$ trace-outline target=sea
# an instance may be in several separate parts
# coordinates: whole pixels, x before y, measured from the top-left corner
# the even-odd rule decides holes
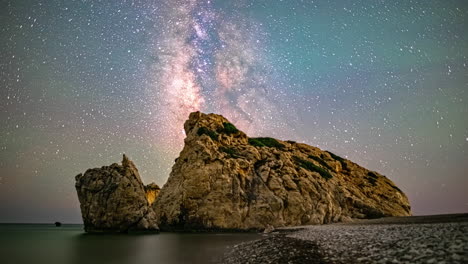
[[[88,234],[83,231],[83,225],[75,224],[65,224],[60,227],[50,224],[0,224],[0,264],[7,264],[44,264],[59,263],[88,264],[97,263],[101,264],[112,263],[143,263],[147,264],[154,263],[219,263],[224,254],[237,244],[261,238],[261,234],[251,233],[167,233],[163,232],[158,234]]]

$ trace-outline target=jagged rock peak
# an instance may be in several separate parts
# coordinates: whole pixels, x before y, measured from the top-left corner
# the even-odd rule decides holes
[[[160,227],[167,230],[191,230],[262,229],[275,227],[348,221],[352,218],[371,218],[385,216],[399,216],[410,215],[410,208],[408,200],[404,193],[387,178],[327,151],[304,144],[291,141],[283,141],[272,138],[250,138],[221,115],[193,112],[184,125],[186,136],[184,148],[177,159],[167,182],[162,188],[157,200],[153,205]]]
[[[145,189],[135,164],[124,154],[121,165],[115,163],[109,166],[104,166],[100,168],[88,169],[84,174],[80,174],[75,177],[76,182],[75,186],[77,191],[85,229],[86,232],[118,232],[141,231],[158,231],[155,214],[147,199]]]

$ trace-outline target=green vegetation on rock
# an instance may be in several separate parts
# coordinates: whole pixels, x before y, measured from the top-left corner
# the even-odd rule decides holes
[[[218,141],[218,133],[215,133],[217,132],[211,130],[206,127],[200,127],[197,132],[197,135],[200,136],[204,135],[204,134],[209,136],[212,140],[217,141]]]
[[[332,158],[340,162],[342,166],[343,170],[348,170],[348,165],[347,167],[346,159],[343,158],[329,151],[327,151],[325,152],[329,153]]]
[[[297,156],[293,156],[294,161],[301,167],[308,170],[312,172],[317,172],[324,178],[328,180],[329,179],[333,177],[328,170],[325,169],[316,165],[309,161],[302,159],[301,158]]]
[[[257,138],[250,138],[248,139],[248,143],[253,146],[260,147],[272,147],[280,149],[283,149],[285,146],[276,140],[276,139],[268,137],[259,137]]]
[[[367,181],[373,186],[377,186],[376,185],[377,180],[374,178],[370,177],[366,177]]]
[[[378,177],[374,172],[370,171],[369,171],[366,178],[371,185],[376,186],[376,184]]]
[[[307,157],[316,161],[321,165],[326,168],[333,171],[334,169],[330,166],[322,159],[319,157],[311,155],[310,155]]]
[[[224,122],[223,125],[223,129],[217,132],[228,134],[234,134],[239,132],[239,131],[233,124],[228,122]]]
[[[330,154],[332,158],[339,161],[343,163],[345,160],[345,159],[329,151],[325,151]]]
[[[376,179],[378,179],[378,177],[374,172],[370,171],[368,173],[369,178],[370,177]]]
[[[403,193],[401,189],[394,185],[391,185],[391,187],[401,193]]]
[[[240,156],[238,152],[235,148],[230,147],[226,147],[220,146],[218,150],[227,154],[232,158],[239,158]]]

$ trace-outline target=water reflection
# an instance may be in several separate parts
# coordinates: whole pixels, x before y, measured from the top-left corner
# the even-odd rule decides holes
[[[165,233],[150,235],[100,235],[84,234],[82,225],[65,225],[59,228],[52,225],[0,225],[0,264],[32,264],[68,263],[79,264],[90,264],[97,263],[101,264],[154,263],[218,263],[227,248],[239,243],[260,238],[259,234],[237,233],[208,234],[192,233]]]
[[[83,234],[75,235],[72,240],[72,247],[74,252],[71,256],[71,263],[81,264],[82,263],[216,263],[221,258],[228,247],[242,242],[257,239],[261,236],[254,234],[196,234],[162,233],[154,235],[103,235]]]
[[[166,256],[171,259],[171,263],[216,263],[223,255],[227,248],[239,243],[250,240],[258,239],[261,235],[253,234],[228,234],[224,233],[222,234],[168,234],[168,238],[163,240],[167,242],[166,246],[168,255]]]
[[[132,263],[135,255],[138,255],[138,246],[134,243],[139,237],[125,237],[117,235],[104,235],[78,234],[72,238],[71,243],[71,247],[73,251],[71,255],[70,263],[82,264],[83,263]]]

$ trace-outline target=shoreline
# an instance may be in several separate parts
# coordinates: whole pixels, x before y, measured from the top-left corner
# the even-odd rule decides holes
[[[468,214],[453,214],[449,215],[420,216],[408,217],[392,217],[368,220],[359,220],[347,223],[339,223],[324,225],[278,228],[261,239],[236,245],[228,250],[220,262],[229,264],[246,263],[353,263],[468,263]]]

